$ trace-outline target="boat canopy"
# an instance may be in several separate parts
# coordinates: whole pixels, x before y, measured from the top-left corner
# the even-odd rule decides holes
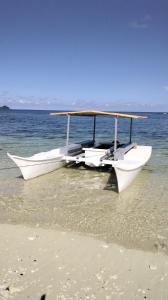
[[[114,117],[115,122],[114,137],[114,151],[116,151],[117,147],[117,139],[118,123],[118,119],[121,118],[126,118],[130,119],[130,126],[129,143],[133,142],[132,141],[132,125],[133,119],[140,119],[147,118],[146,116],[142,116],[138,115],[128,114],[113,112],[104,112],[93,110],[84,110],[83,111],[79,111],[59,112],[51,112],[50,115],[59,116],[66,116],[68,117],[67,126],[67,134],[66,145],[68,148],[69,141],[70,121],[70,117],[73,116],[86,116],[93,117],[94,122],[93,123],[93,145],[95,142],[96,122],[96,117],[99,116],[109,116]]]
[[[83,111],[78,111],[60,112],[51,112],[50,115],[65,116],[65,115],[68,116],[108,116],[124,118],[138,119],[141,118],[146,118],[148,117],[144,116],[128,114],[113,112],[105,112],[93,110],[85,110]]]

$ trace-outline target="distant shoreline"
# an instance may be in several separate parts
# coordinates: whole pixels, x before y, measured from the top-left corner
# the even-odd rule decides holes
[[[0,111],[7,111],[11,109],[7,106],[5,105],[4,105],[5,106],[0,106]]]
[[[44,111],[51,112],[57,111],[59,112],[74,111],[70,109],[42,109],[38,108],[40,109],[35,108],[37,109],[29,108],[11,108],[7,106],[0,106],[0,111],[12,111],[10,110],[15,111],[42,111],[40,112]],[[101,110],[104,111],[111,112],[128,113],[139,113],[143,114],[154,113],[168,114],[168,112],[166,111],[136,111],[120,110]],[[76,111],[78,111],[78,109],[74,110]]]

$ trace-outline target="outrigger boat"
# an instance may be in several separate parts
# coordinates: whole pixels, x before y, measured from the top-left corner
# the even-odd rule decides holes
[[[117,180],[118,192],[120,192],[127,188],[150,158],[152,150],[151,146],[138,145],[132,142],[132,127],[133,119],[147,118],[143,116],[119,113],[105,112],[91,110],[89,111],[50,113],[51,115],[60,116],[68,116],[67,127],[67,133],[66,146],[49,151],[36,154],[30,157],[20,157],[7,153],[9,157],[13,160],[20,169],[25,180],[30,179],[50,172],[60,168],[68,164],[73,163],[77,164],[81,163],[87,166],[96,168],[106,166],[110,166],[114,168]],[[93,117],[93,135],[92,140],[74,144],[69,144],[70,120],[71,116],[84,116]],[[114,142],[109,143],[96,143],[95,139],[96,125],[96,116],[109,116],[115,118]],[[118,118],[130,118],[130,127],[129,142],[126,144],[120,144],[117,139]]]

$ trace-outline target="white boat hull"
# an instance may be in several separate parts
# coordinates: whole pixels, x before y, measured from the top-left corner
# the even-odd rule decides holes
[[[124,160],[119,160],[113,163],[113,166],[116,174],[118,187],[118,191],[119,193],[126,189],[138,175],[142,168],[147,162],[150,159],[152,151],[152,147],[150,146],[137,146],[136,148],[132,149],[127,153],[124,156]]]
[[[24,179],[26,180],[37,177],[41,175],[46,174],[62,167],[65,165],[65,162],[61,161],[61,158],[62,156],[52,159],[48,160],[38,160],[38,161],[22,159],[22,158],[8,154],[8,155],[16,164],[19,167]]]
[[[36,154],[31,157],[27,157],[27,158],[12,155],[8,153],[7,154],[15,163],[18,167],[19,167],[24,179],[26,180],[37,177],[38,176],[49,173],[62,167],[67,164],[66,163],[63,159],[64,155],[70,150],[77,150],[81,148],[81,145],[76,144],[72,144],[67,147],[58,148],[47,152],[43,152]]]
[[[143,168],[141,167],[139,168],[138,168],[134,170],[129,170],[129,171],[117,168],[114,168],[116,174],[117,180],[118,190],[119,194],[121,192],[129,186],[137,176],[141,170]]]

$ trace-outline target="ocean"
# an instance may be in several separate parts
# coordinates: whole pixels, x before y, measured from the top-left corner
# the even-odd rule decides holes
[[[7,156],[6,152],[22,156],[30,156],[36,153],[53,149],[66,144],[66,117],[60,117],[50,116],[48,111],[18,110],[0,111],[0,219],[0,223],[22,224],[47,228],[54,228],[58,230],[66,230],[88,235],[110,242],[118,243],[128,248],[142,249],[146,251],[161,251],[168,254],[168,114],[158,113],[139,113],[148,117],[148,119],[133,120],[133,141],[142,145],[151,145],[153,150],[151,159],[133,183],[121,194],[117,194],[109,172],[90,170],[82,168],[64,168],[37,178],[24,182],[19,170]],[[72,117],[71,122],[70,142],[77,142],[91,138],[93,121],[90,117]],[[96,140],[114,140],[114,119],[109,117],[97,117]],[[129,120],[120,118],[119,123],[118,141],[125,142],[129,141]]]

